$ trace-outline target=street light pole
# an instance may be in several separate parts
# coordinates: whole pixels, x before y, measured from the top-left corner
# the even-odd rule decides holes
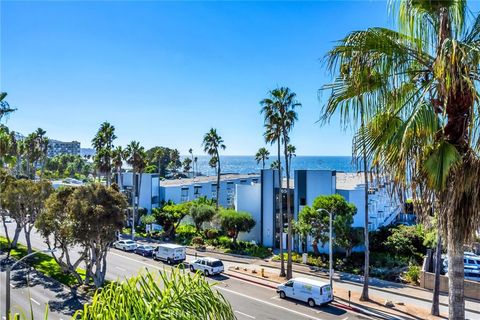
[[[333,240],[332,242],[333,236],[333,229],[332,224],[333,220],[333,216],[332,212],[322,208],[315,210],[319,212],[323,211],[329,214],[329,279],[330,287],[333,293],[333,271],[334,273],[333,266]]]
[[[10,274],[14,267],[23,260],[36,254],[41,253],[51,253],[57,251],[54,249],[46,249],[46,250],[32,252],[32,253],[28,254],[17,261],[11,266],[7,265],[6,268],[6,284],[5,288],[6,292],[6,319],[10,319]]]

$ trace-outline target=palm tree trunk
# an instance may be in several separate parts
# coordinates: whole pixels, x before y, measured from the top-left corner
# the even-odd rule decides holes
[[[132,220],[131,237],[133,241],[135,237],[135,226],[136,206],[136,181],[136,174],[135,170],[132,170]]]
[[[364,191],[364,209],[365,213],[364,218],[364,244],[365,248],[364,275],[364,280],[362,292],[360,297],[360,301],[368,301],[369,299],[369,241],[369,218],[368,191],[369,187],[367,171],[367,158],[365,142],[363,141],[362,149],[362,153],[364,172],[364,182],[365,186]],[[363,100],[360,101],[361,105],[361,130],[365,129],[365,119],[364,115]]]
[[[464,264],[463,260],[464,256],[463,247],[463,242],[456,238],[454,230],[450,229],[447,235],[448,272],[449,288],[449,320],[465,319],[464,285]],[[456,222],[451,222],[452,224]]]
[[[437,238],[437,242],[435,258],[435,277],[433,293],[431,312],[431,314],[435,316],[439,316],[439,307],[440,285],[440,278],[441,258],[442,242],[440,230],[440,223],[438,223]]]
[[[285,166],[286,174],[287,182],[286,180],[287,192],[287,224],[288,222],[287,233],[287,274],[286,276],[288,280],[292,278],[292,237],[293,236],[291,207],[290,190],[290,186],[289,182],[290,176],[290,170],[289,172],[290,166],[288,152],[288,137],[285,133],[284,140],[284,150]]]
[[[279,218],[280,228],[279,235],[280,233],[279,246],[279,251],[281,264],[280,277],[286,277],[285,268],[285,264],[283,250],[284,252],[283,245],[283,230],[284,226],[283,217],[283,204],[282,185],[281,162],[281,148],[280,135],[277,140],[278,150],[277,148],[278,154],[278,175],[279,187],[278,191],[279,203]]]
[[[220,163],[220,158],[218,152],[218,150],[216,155],[217,159],[217,178],[216,195],[216,209],[218,212],[219,206],[219,199],[220,181],[220,176],[221,172]]]

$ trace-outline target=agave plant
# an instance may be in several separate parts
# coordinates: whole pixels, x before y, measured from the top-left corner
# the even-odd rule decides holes
[[[83,309],[78,311],[74,314],[73,319],[87,320],[92,319],[173,319],[218,319],[222,320],[235,319],[233,311],[228,301],[217,291],[211,288],[214,284],[207,282],[201,274],[191,274],[175,269],[171,272],[161,271],[157,274],[146,272],[120,282],[112,282],[102,289],[97,290],[90,304],[85,304]]]

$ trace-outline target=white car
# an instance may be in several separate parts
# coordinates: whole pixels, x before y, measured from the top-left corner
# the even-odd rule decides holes
[[[208,276],[218,274],[224,272],[224,266],[221,260],[213,258],[208,257],[204,257],[195,260],[190,263],[190,269],[193,273],[197,270],[198,270],[204,274],[206,276]]]
[[[133,251],[136,249],[137,245],[135,241],[131,240],[120,240],[115,242],[114,242],[113,246],[117,249],[123,250],[126,251]]]

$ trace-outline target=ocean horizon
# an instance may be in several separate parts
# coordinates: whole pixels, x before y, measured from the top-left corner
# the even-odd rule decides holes
[[[292,172],[295,170],[333,170],[347,172],[357,172],[357,167],[352,161],[352,156],[297,156],[292,158]],[[262,163],[256,164],[255,156],[220,156],[221,169],[222,173],[236,173],[240,174],[259,173],[262,168]],[[204,155],[202,156],[196,156],[198,160],[197,164],[199,169],[195,169],[205,175],[215,175],[215,169],[210,167],[208,163],[211,157]],[[265,161],[265,167],[266,169],[270,168],[271,163],[276,160],[276,157],[269,156],[271,157]],[[182,161],[186,156],[182,156]]]

